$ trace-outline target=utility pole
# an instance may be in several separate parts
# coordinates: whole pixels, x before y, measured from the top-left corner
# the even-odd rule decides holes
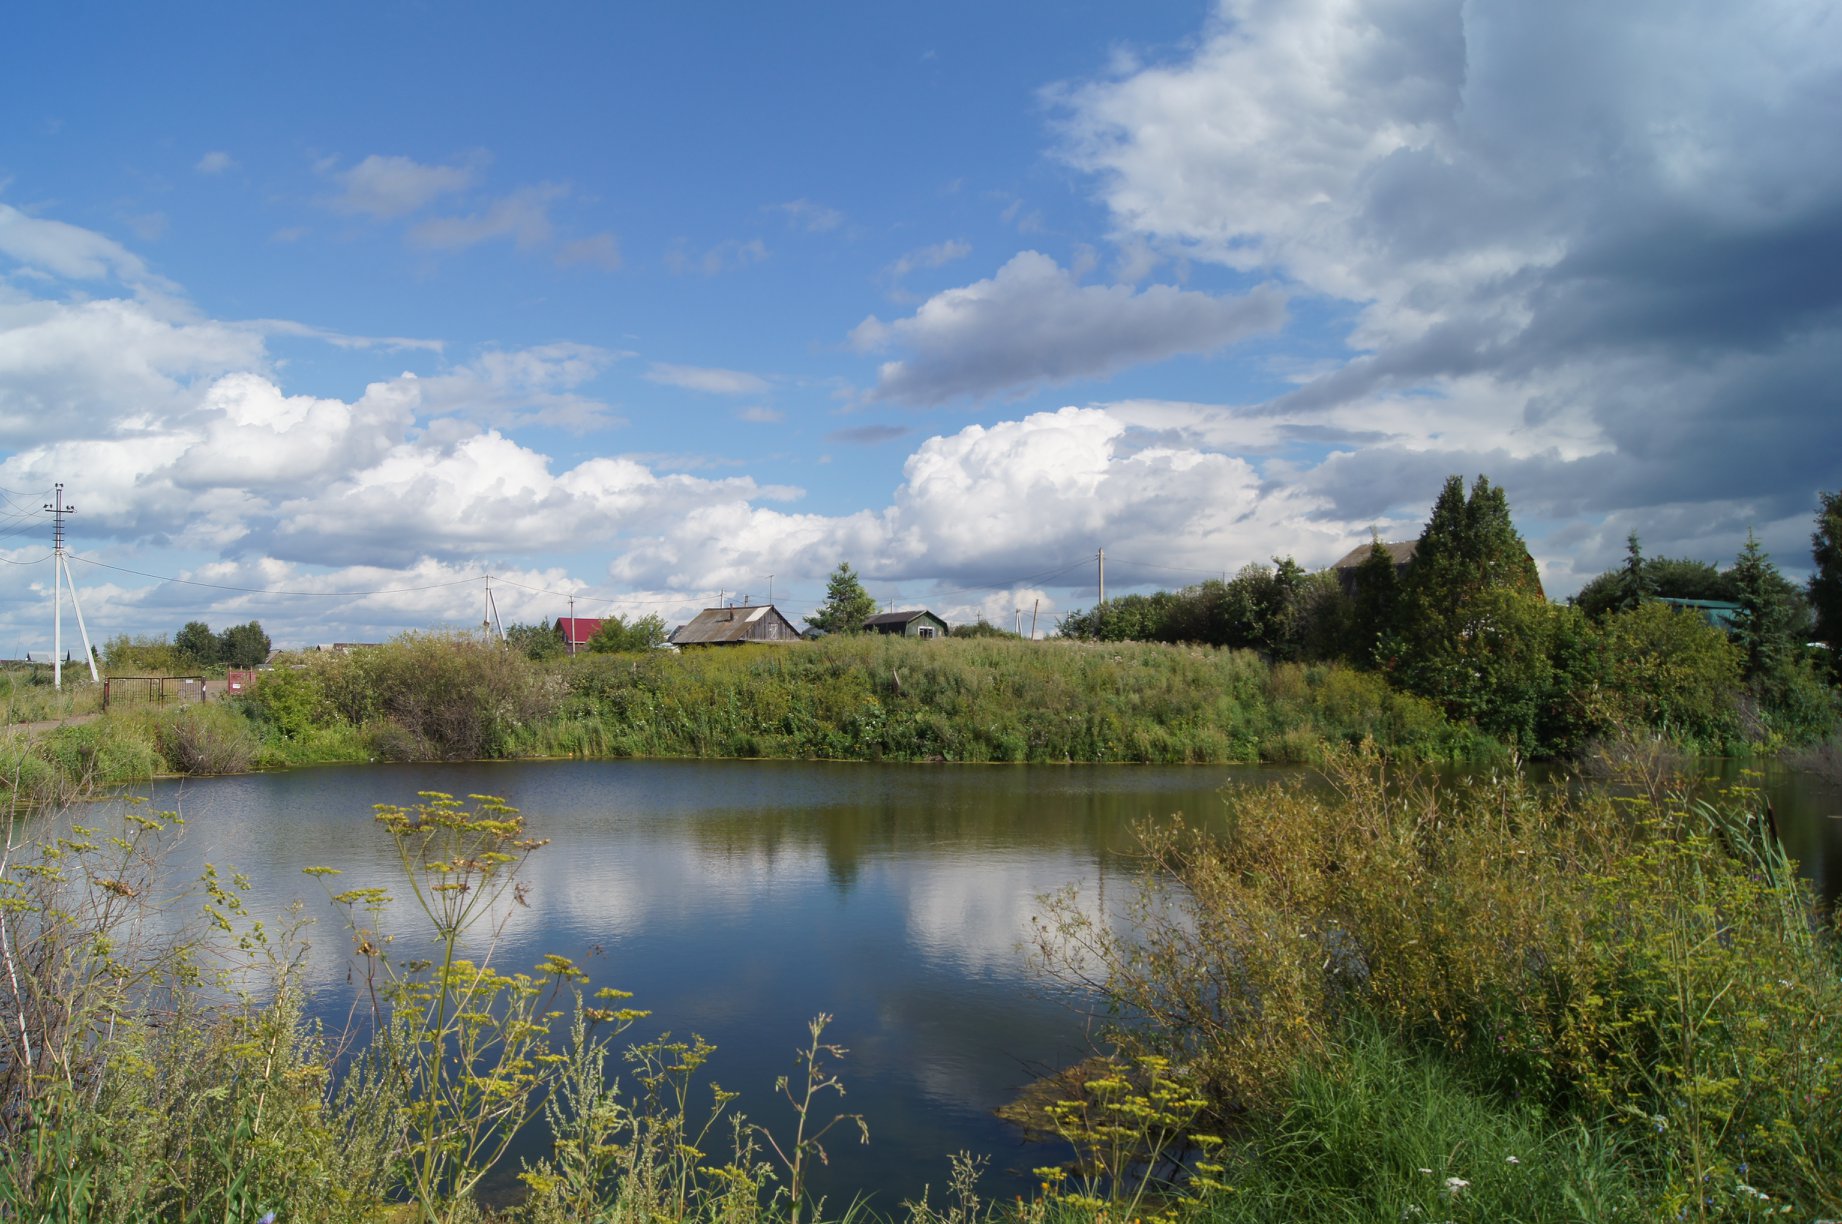
[[[1095,616],[1095,632],[1097,638],[1102,636],[1101,632],[1104,620],[1105,596],[1104,561],[1104,547],[1098,549],[1098,600]]]
[[[568,617],[566,639],[569,656],[574,657],[575,651],[576,629],[575,625],[574,606],[575,601],[573,595],[569,595],[568,600],[569,619]]]
[[[1035,640],[1036,636],[1038,614],[1040,603],[1040,596],[1033,601],[1032,616],[1032,622],[1029,640]]]
[[[771,573],[768,576],[768,590],[767,603],[771,605],[773,602],[773,580],[775,575]]]
[[[55,486],[55,504],[47,504],[42,508],[54,516],[54,688],[60,689],[63,655],[61,640],[61,609],[63,588],[68,585],[83,644],[85,656],[93,682],[100,681],[73,580],[70,575],[64,541],[64,517],[75,512],[75,507],[65,505],[62,500],[63,484],[59,481]]]
[[[485,606],[483,624],[483,636],[490,639],[496,625],[499,642],[504,643],[506,639],[502,624],[498,624],[499,618],[491,587],[491,577],[489,573],[485,578]]]

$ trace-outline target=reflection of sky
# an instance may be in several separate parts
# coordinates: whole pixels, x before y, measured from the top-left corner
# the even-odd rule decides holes
[[[321,888],[299,872],[313,863],[343,868],[332,889],[396,884],[397,861],[370,808],[377,799],[408,801],[420,789],[501,794],[524,810],[532,834],[552,840],[526,864],[531,908],[511,907],[498,967],[529,968],[547,951],[575,957],[600,984],[628,989],[656,1015],[630,1036],[701,1033],[719,1046],[711,1074],[762,1122],[787,1124],[770,1091],[818,1011],[836,1015],[829,1037],[848,1047],[845,1106],[868,1116],[872,1146],[837,1145],[828,1175],[834,1193],[878,1187],[883,1207],[945,1178],[947,1154],[964,1148],[992,1154],[997,1172],[1045,1163],[991,1114],[1031,1077],[1083,1054],[1088,1026],[1078,998],[1051,990],[1032,975],[1026,946],[1040,895],[1071,884],[1092,917],[1125,899],[1131,822],[1177,810],[1206,821],[1221,808],[1216,791],[1227,779],[1267,782],[1272,772],[1224,769],[930,767],[758,762],[563,762],[502,765],[334,768],[160,786],[155,806],[181,808],[188,822],[173,864],[176,879],[193,878],[205,860],[249,876],[251,911],[271,921],[297,898],[317,917],[305,971],[331,1023],[343,1017],[350,998],[348,940]],[[1786,836],[1820,870],[1826,857],[1801,824]],[[987,1191],[1023,1186],[1023,1173],[1008,1182],[995,1172]]]
[[[396,858],[369,805],[428,789],[502,794],[524,810],[532,833],[552,840],[527,863],[531,909],[512,908],[497,966],[526,969],[549,951],[577,958],[600,984],[627,988],[656,1018],[634,1034],[701,1032],[720,1047],[712,1073],[758,1113],[773,1117],[770,1090],[817,1011],[837,1015],[831,1036],[848,1047],[849,1106],[870,1116],[873,1146],[834,1152],[834,1186],[881,1186],[907,1194],[944,1177],[946,1154],[964,1148],[992,1152],[1001,1167],[1043,1163],[990,1114],[1033,1074],[1082,1053],[1086,1018],[1032,975],[1026,946],[1040,895],[1073,883],[1090,916],[1124,899],[1131,822],[1176,810],[1208,820],[1224,779],[1269,780],[1271,773],[1226,769],[888,767],[777,762],[563,762],[312,770],[160,786],[156,806],[182,808],[188,823],[174,862],[176,878],[192,878],[206,859],[251,878],[250,908],[270,920],[298,897],[317,918],[305,970],[328,1016],[343,1016],[348,995],[349,941],[319,886],[299,873],[310,863],[344,868],[332,888],[395,884]],[[1815,828],[1787,796],[1777,800],[1788,840],[1822,879],[1832,821]]]
[[[953,768],[782,763],[571,762],[427,767],[327,768],[159,787],[156,805],[183,809],[188,825],[174,873],[189,876],[206,860],[249,876],[251,910],[270,918],[298,897],[316,917],[306,972],[327,1016],[342,1016],[349,1001],[349,938],[304,865],[339,866],[331,891],[376,884],[396,891],[396,857],[370,806],[430,789],[499,794],[524,810],[531,834],[552,840],[524,866],[531,908],[512,908],[496,966],[524,969],[548,951],[575,957],[600,985],[619,986],[656,1015],[631,1035],[701,1033],[719,1046],[711,1073],[763,1122],[786,1124],[770,1093],[818,1011],[836,1015],[829,1037],[848,1047],[846,1107],[867,1115],[872,1145],[837,1144],[828,1175],[835,1192],[877,1187],[885,1206],[945,1179],[947,1155],[963,1148],[992,1153],[996,1169],[1026,1170],[1045,1154],[1017,1149],[1017,1137],[991,1114],[1032,1077],[1083,1054],[1087,1023],[1073,999],[1033,978],[1027,945],[1039,895],[1075,883],[1092,899],[1100,866],[1130,842],[1129,822],[1158,812],[1213,810],[1225,770]],[[409,927],[399,900],[389,923]]]

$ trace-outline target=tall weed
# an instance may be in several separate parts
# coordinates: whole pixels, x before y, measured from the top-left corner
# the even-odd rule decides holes
[[[1364,1020],[1414,1050],[1442,1050],[1479,1082],[1595,1128],[1613,1119],[1643,1171],[1651,1208],[1701,1219],[1746,1207],[1756,1190],[1811,1214],[1842,1211],[1842,984],[1834,930],[1819,925],[1811,897],[1747,812],[1752,796],[1732,793],[1700,805],[1656,777],[1585,796],[1535,792],[1512,773],[1475,785],[1444,789],[1389,777],[1373,755],[1332,757],[1327,794],[1291,787],[1235,802],[1229,836],[1209,839],[1179,825],[1145,830],[1146,875],[1122,922],[1113,923],[1064,896],[1052,904],[1038,946],[1050,971],[1099,983],[1122,1017],[1116,1035],[1129,1051],[1166,1055],[1206,1089],[1218,1114],[1270,1117],[1299,1070],[1336,1062],[1348,1024]]]

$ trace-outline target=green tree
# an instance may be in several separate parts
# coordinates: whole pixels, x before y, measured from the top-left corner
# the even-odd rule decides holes
[[[655,613],[629,621],[618,615],[607,617],[586,645],[591,653],[616,653],[648,650],[665,643],[666,631],[662,618]]]
[[[254,667],[266,661],[271,651],[271,640],[258,622],[253,620],[245,624],[226,628],[218,637],[216,661],[231,667],[245,668]]]
[[[1638,607],[1652,594],[1653,584],[1645,563],[1638,534],[1634,530],[1627,536],[1627,560],[1622,570],[1617,610],[1628,611]]]
[[[1792,657],[1792,632],[1798,613],[1791,601],[1795,594],[1749,529],[1747,541],[1728,572],[1740,610],[1736,618],[1735,639],[1742,652],[1745,675],[1750,681],[1777,671]]]
[[[1479,475],[1467,497],[1460,476],[1447,480],[1417,545],[1414,560],[1405,577],[1395,638],[1400,642],[1399,677],[1409,690],[1443,704],[1451,716],[1470,720],[1487,732],[1531,752],[1539,747],[1538,724],[1548,702],[1553,672],[1548,650],[1553,626],[1532,560],[1511,519],[1505,493]]]
[[[1820,493],[1812,544],[1814,567],[1807,584],[1807,596],[1815,618],[1814,637],[1830,646],[1832,670],[1842,668],[1837,658],[1842,657],[1842,492],[1830,493]]]
[[[831,633],[848,633],[861,631],[864,621],[875,614],[876,604],[848,562],[842,562],[829,578],[826,599],[816,613],[807,617],[808,624]]]
[[[506,641],[514,649],[536,662],[562,656],[567,648],[564,638],[554,622],[529,624],[525,623],[516,623],[506,628]]]
[[[1377,534],[1372,534],[1370,550],[1352,577],[1348,627],[1344,647],[1346,657],[1359,666],[1387,666],[1393,661],[1384,653],[1383,644],[1392,636],[1398,617],[1400,593],[1399,569],[1393,556]]]
[[[1236,648],[1257,650],[1279,659],[1295,659],[1300,649],[1301,602],[1307,574],[1291,557],[1275,558],[1273,567],[1253,563],[1242,568],[1224,590],[1221,605],[1221,644]]]
[[[193,621],[185,624],[174,636],[174,647],[182,663],[199,669],[219,662],[220,640],[204,621]]]
[[[162,635],[119,635],[106,642],[102,649],[103,664],[112,674],[165,674],[184,670],[184,664],[172,642]]]
[[[1600,711],[1609,725],[1621,730],[1653,732],[1675,742],[1717,752],[1739,737],[1739,699],[1742,691],[1740,653],[1723,632],[1707,624],[1700,615],[1652,601],[1606,618],[1601,627],[1605,669]]]

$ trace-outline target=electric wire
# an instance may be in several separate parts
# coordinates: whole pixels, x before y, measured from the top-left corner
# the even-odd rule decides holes
[[[302,591],[277,588],[248,588],[186,579],[151,573],[114,565],[78,555],[67,550],[67,556],[87,565],[165,582],[245,594],[272,595],[313,598],[351,598],[410,593],[463,585],[480,581],[492,575],[473,575],[448,581],[414,586],[354,591]]]

